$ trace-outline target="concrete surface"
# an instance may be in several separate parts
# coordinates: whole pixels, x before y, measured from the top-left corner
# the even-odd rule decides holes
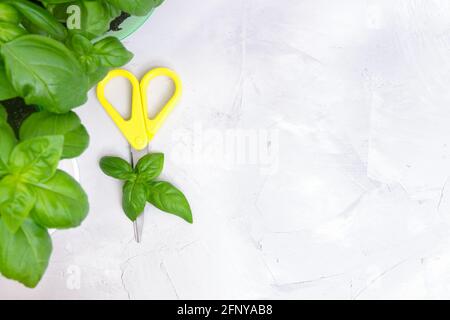
[[[123,214],[120,205],[121,184],[103,175],[96,164],[103,155],[128,155],[126,143],[92,94],[88,104],[77,110],[91,134],[91,147],[78,161],[81,181],[90,196],[91,212],[81,228],[53,233],[54,250],[48,271],[38,288],[31,290],[0,277],[0,298],[44,299],[211,299],[220,298],[331,299],[450,298],[450,89],[450,1],[270,0],[167,0],[142,29],[124,42],[136,57],[127,67],[141,77],[151,67],[168,66],[180,73],[185,85],[183,100],[152,144],[152,149],[166,153],[164,177],[180,187],[191,201],[195,222],[193,227],[172,216],[151,209],[147,212],[143,244],[134,244],[132,227]],[[155,87],[155,101],[166,93],[162,82]],[[111,99],[124,93],[111,89]]]

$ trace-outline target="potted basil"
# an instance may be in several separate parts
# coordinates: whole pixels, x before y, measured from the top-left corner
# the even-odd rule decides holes
[[[48,265],[53,245],[47,229],[65,229],[79,226],[85,218],[89,210],[88,198],[81,186],[68,174],[57,168],[60,160],[78,157],[89,145],[89,135],[78,117],[72,110],[86,103],[88,91],[112,69],[122,66],[130,61],[133,56],[119,40],[135,30],[163,0],[0,0],[0,272],[4,277],[19,281],[31,289],[39,283]]]

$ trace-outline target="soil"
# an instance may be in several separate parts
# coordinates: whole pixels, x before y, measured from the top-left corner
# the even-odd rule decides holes
[[[8,122],[11,126],[17,135],[18,135],[20,127],[24,120],[33,113],[38,111],[37,107],[33,106],[29,106],[25,104],[24,100],[21,98],[13,98],[13,99],[2,101],[0,102],[5,108],[7,112],[8,116]]]

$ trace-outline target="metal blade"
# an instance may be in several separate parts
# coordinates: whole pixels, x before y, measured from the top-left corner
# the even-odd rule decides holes
[[[142,150],[137,150],[133,148],[130,145],[131,160],[133,168],[134,167],[140,159],[147,155],[149,153],[149,149],[148,147]]]
[[[142,237],[144,225],[145,212],[147,210],[144,210],[144,211],[133,223],[134,232],[135,240],[138,244],[142,241]],[[140,159],[149,153],[149,149],[147,148],[146,148],[142,150],[137,150],[131,147],[130,146],[131,160],[132,166],[135,167],[135,166]]]
[[[133,223],[134,233],[135,240],[137,243],[141,243],[142,239],[144,223],[145,214],[145,210]]]

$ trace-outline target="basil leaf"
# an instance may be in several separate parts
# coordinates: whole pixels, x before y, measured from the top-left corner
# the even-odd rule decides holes
[[[90,40],[81,34],[76,33],[72,35],[68,41],[68,46],[75,51],[78,55],[82,56],[87,55],[91,53],[93,49],[93,45]]]
[[[98,67],[94,72],[90,72],[88,75],[88,80],[89,88],[91,88],[97,84],[99,82],[105,78],[109,70],[109,68],[103,67]]]
[[[120,10],[114,7],[107,1],[89,1],[83,0],[73,1],[67,0],[69,1],[44,1],[48,4],[54,4],[46,8],[60,21],[66,22],[66,24],[71,33],[80,33],[91,39],[104,35],[109,30],[111,22],[120,15]],[[79,14],[75,14],[69,10],[69,6],[77,6],[78,8]],[[75,24],[71,23],[71,22],[74,17],[79,23]],[[81,20],[77,20],[80,16]]]
[[[0,214],[5,224],[11,232],[15,233],[19,229],[23,222],[29,214],[34,205],[35,199],[34,195],[30,189],[25,184],[20,182],[16,177],[8,176],[0,181]]]
[[[130,61],[133,57],[132,53],[128,51],[118,39],[114,37],[107,37],[95,43],[93,48],[93,52],[92,54],[98,57],[101,66],[106,67],[119,67],[124,65]]]
[[[4,66],[0,61],[0,101],[7,100],[18,96],[17,92],[15,90],[12,86],[8,78],[7,79],[6,71]]]
[[[113,37],[104,38],[93,45],[90,40],[81,34],[76,33],[69,39],[68,43],[69,47],[73,49],[76,54],[78,59],[83,67],[88,76],[88,86],[91,87],[103,79],[111,68],[119,67],[129,62],[132,58],[133,54],[127,50],[117,38]]]
[[[56,228],[60,229],[71,228],[79,226],[86,217],[89,209],[88,198],[86,194],[78,183],[69,175],[63,171],[57,170],[54,176],[49,180],[45,182],[37,184],[33,184],[33,189],[36,196],[36,200],[35,205],[30,214],[37,223],[48,228]]]
[[[8,172],[8,168],[6,164],[1,160],[0,161],[0,178],[4,177]]]
[[[25,35],[9,42],[0,47],[0,53],[3,57],[5,62],[7,76],[10,82],[19,95],[24,98],[27,105],[38,105],[48,111],[59,113],[65,113],[71,109],[87,102],[88,79],[82,68],[80,63],[71,51],[62,44],[55,40],[37,35]]]
[[[112,5],[105,1],[77,1],[76,4],[80,7],[82,12],[81,21],[81,32],[87,36],[92,39],[105,34],[109,30],[111,21],[120,14],[119,10],[111,6]]]
[[[183,193],[168,182],[156,182],[149,182],[147,185],[147,201],[149,202],[161,210],[178,216],[188,222],[193,223],[192,213],[188,202],[186,198]]]
[[[17,25],[11,23],[5,22],[0,21],[0,45],[11,41],[20,36],[27,34],[27,31],[21,27]]]
[[[109,68],[101,67],[99,58],[93,54],[93,45],[89,39],[80,34],[74,34],[71,39],[69,43],[70,47],[75,51],[76,55],[88,77],[88,87],[91,88],[97,83],[104,78],[109,70]]]
[[[71,131],[66,132],[64,135],[64,146],[62,155],[62,159],[68,159],[75,158],[79,156],[88,148],[90,140],[89,134],[84,126],[80,123],[78,127]]]
[[[18,25],[20,22],[21,18],[19,12],[12,6],[4,3],[0,3],[0,21],[5,22],[6,22]]]
[[[58,135],[64,136],[64,144],[61,158],[65,159],[78,157],[80,155],[85,151],[89,144],[89,136],[85,128],[82,124],[78,116],[73,112],[69,112],[65,114],[56,114],[44,111],[33,114],[27,118],[21,126],[19,135],[22,140],[43,136]]]
[[[0,104],[0,177],[7,173],[8,169],[6,164],[7,164],[11,153],[17,142],[15,135],[11,127],[7,124],[6,119],[6,112]]]
[[[11,233],[6,226],[2,216],[0,218],[0,272],[7,278],[19,281],[28,287],[32,288],[36,287],[43,275],[48,265],[52,249],[51,239],[46,229],[38,225],[29,219],[25,220],[20,229],[15,233]]]
[[[136,180],[127,181],[124,185],[123,190],[123,195],[122,204],[124,212],[131,221],[135,221],[140,214],[144,211],[146,203],[146,188],[145,184],[141,183]]]
[[[132,179],[136,177],[131,166],[128,162],[121,158],[117,157],[103,157],[100,161],[100,167],[103,172],[107,175],[114,178],[122,180],[127,180]]]
[[[93,45],[90,40],[81,34],[75,32],[72,36],[68,42],[68,46],[74,51],[78,59],[83,67],[85,72],[89,74],[93,72],[99,68],[100,64],[98,57],[92,55],[93,49]]]
[[[23,181],[32,182],[39,182],[50,179],[55,172],[62,153],[63,143],[63,136],[47,136],[45,137],[38,137],[26,140],[18,144],[13,150],[10,156],[9,163],[10,172],[16,175],[19,175]]]
[[[40,30],[44,32],[50,36],[58,40],[62,40],[66,37],[67,33],[66,28],[53,17],[47,10],[40,6],[29,1],[19,0],[10,0],[9,3],[15,7],[22,15],[33,27],[35,29]]]
[[[156,179],[160,175],[164,165],[164,154],[160,153],[151,153],[153,154],[148,154],[139,160],[136,166],[136,170],[138,174],[141,181],[150,181]]]
[[[144,16],[150,12],[154,8],[155,8],[164,2],[164,0],[109,0],[110,3],[121,10],[132,15],[139,16]]]

